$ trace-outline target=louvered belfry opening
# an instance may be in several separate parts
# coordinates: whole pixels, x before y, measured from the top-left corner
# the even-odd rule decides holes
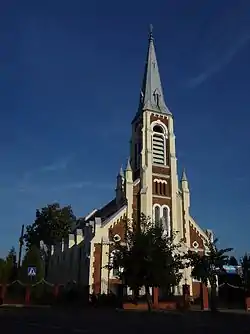
[[[164,165],[165,163],[165,140],[162,127],[157,125],[156,125],[153,130],[154,133],[153,134],[152,146],[153,150],[153,163],[155,164],[159,164]]]

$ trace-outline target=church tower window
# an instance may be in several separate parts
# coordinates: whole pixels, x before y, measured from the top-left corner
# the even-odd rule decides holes
[[[155,223],[159,223],[160,219],[160,206],[155,206],[154,211],[154,219]]]
[[[165,165],[166,159],[166,143],[163,129],[160,125],[156,125],[153,127],[152,146],[153,164],[156,164]]]
[[[154,179],[153,184],[153,192],[155,195],[162,196],[167,196],[167,182],[166,180]]]
[[[168,206],[164,206],[162,212],[162,223],[164,231],[168,234],[169,234],[170,228],[170,210]]]
[[[171,229],[170,222],[170,210],[168,206],[166,205],[160,206],[159,204],[155,204],[153,207],[153,222],[157,224],[159,222],[161,222],[164,233],[165,234],[169,236],[170,234],[170,227]]]

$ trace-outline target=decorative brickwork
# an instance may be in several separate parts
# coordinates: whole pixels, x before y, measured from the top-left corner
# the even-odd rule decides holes
[[[109,240],[111,241],[115,241],[113,240],[115,236],[118,236],[122,239],[119,239],[123,242],[125,241],[126,229],[127,222],[126,217],[121,217],[116,223],[115,222],[113,226],[109,228]]]
[[[152,169],[153,174],[168,175],[170,176],[170,167],[168,166],[158,166],[154,165],[153,164]]]
[[[155,121],[159,120],[168,127],[168,116],[160,114],[152,113],[150,117],[150,121],[151,123]]]
[[[170,198],[158,197],[153,197],[153,205],[156,204],[163,205],[167,205],[171,210],[171,200]]]
[[[190,231],[190,246],[191,248],[204,249],[204,241],[201,235],[200,234],[193,225],[193,224],[190,223],[189,225]]]

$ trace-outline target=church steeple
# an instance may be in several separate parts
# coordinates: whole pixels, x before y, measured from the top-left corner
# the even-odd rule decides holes
[[[153,31],[152,25],[150,25],[149,40],[147,56],[144,74],[141,92],[139,108],[139,114],[144,110],[149,110],[163,113],[167,114],[171,114],[165,103],[161,82],[157,60],[156,55],[154,44]]]

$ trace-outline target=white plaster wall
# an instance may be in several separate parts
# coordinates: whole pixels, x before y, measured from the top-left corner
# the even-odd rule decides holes
[[[174,129],[173,120],[172,116],[169,116],[168,120],[169,120],[168,124],[169,124],[168,128],[169,132],[169,142],[170,158],[171,178],[171,186],[172,194],[171,192],[172,202],[172,229],[175,231],[179,230],[178,229],[177,208],[177,197],[178,185],[177,164],[176,153],[175,144],[175,140]],[[177,236],[177,240],[181,239]]]
[[[88,234],[85,230],[87,238],[82,235],[84,234],[76,231],[76,236],[70,234],[69,242],[64,244],[64,247],[57,247],[51,257],[49,265],[48,276],[48,281],[53,282],[51,283],[65,284],[70,281],[78,281],[78,278],[80,278],[82,284],[88,285],[88,275],[86,280],[85,270],[87,273],[89,269],[85,267],[88,265],[88,261],[86,261],[88,254],[87,250],[89,241]],[[80,257],[79,253],[81,249],[84,249]],[[80,277],[78,276],[80,272]]]
[[[152,134],[151,128],[150,117],[151,113],[148,111],[144,111],[143,116],[143,125],[142,132],[143,142],[141,156],[142,167],[141,168],[141,212],[150,217],[152,216],[152,142],[151,138]]]

